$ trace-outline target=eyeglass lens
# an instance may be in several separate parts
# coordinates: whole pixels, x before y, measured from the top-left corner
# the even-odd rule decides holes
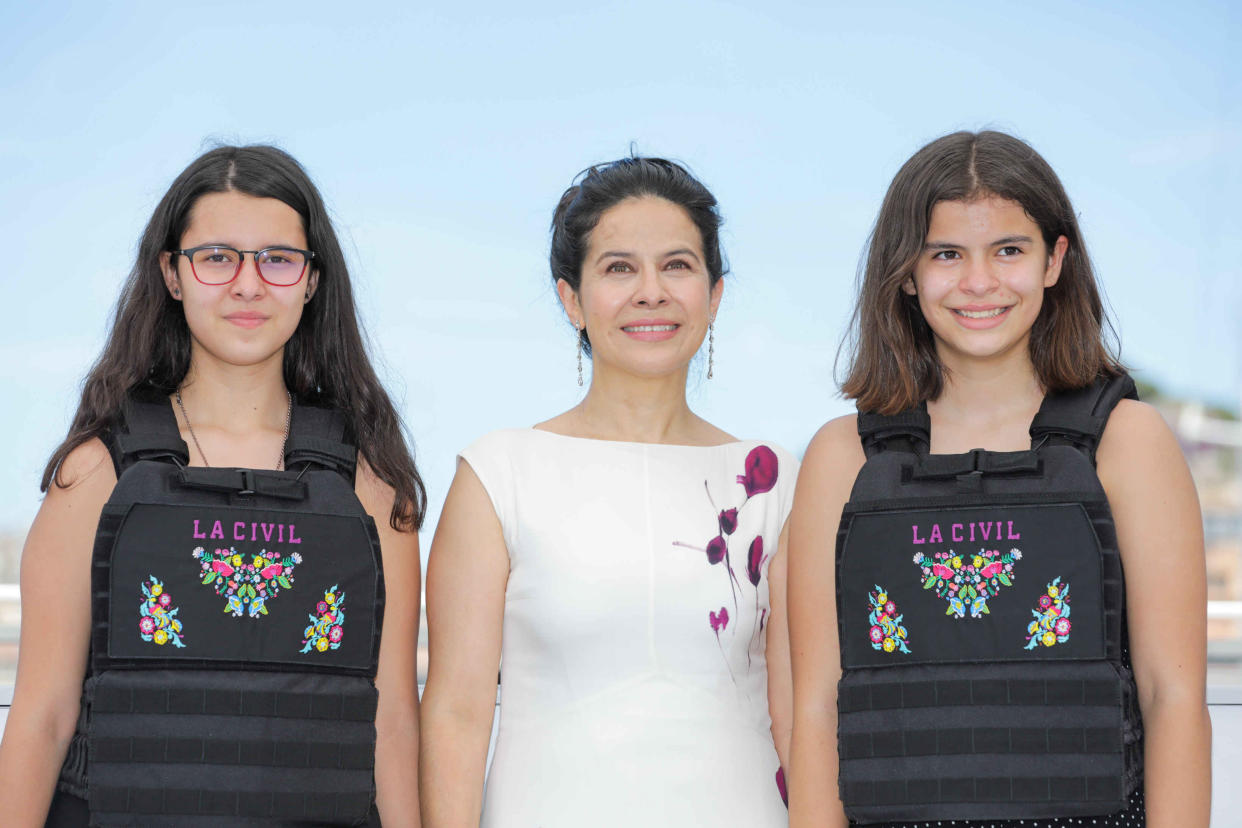
[[[286,286],[295,284],[300,280],[306,264],[306,256],[302,251],[284,248],[268,248],[255,254],[256,264],[262,278],[273,285]],[[207,284],[224,284],[232,281],[240,271],[243,254],[235,249],[224,247],[211,247],[197,250],[192,255],[191,262],[198,279]]]

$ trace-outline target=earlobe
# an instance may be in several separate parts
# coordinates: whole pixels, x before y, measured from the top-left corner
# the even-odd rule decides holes
[[[1055,285],[1058,281],[1068,248],[1068,239],[1064,236],[1060,236],[1054,244],[1049,256],[1048,265],[1044,280],[1044,287],[1049,288]]]
[[[558,296],[571,323],[575,328],[581,330],[585,324],[577,292],[565,279],[558,279],[556,285]]]
[[[917,286],[913,277],[913,275],[909,275],[901,282],[901,288],[903,292],[910,296],[917,296]]]
[[[716,284],[712,286],[710,293],[710,319],[714,321],[723,295],[724,283],[723,278],[716,280]]]
[[[304,299],[304,303],[309,303],[317,290],[319,274],[317,270],[312,270],[308,277],[307,286],[307,290]]]
[[[172,262],[172,252],[165,251],[160,254],[160,266],[166,288],[174,299],[179,301],[181,298],[180,279],[176,268]]]

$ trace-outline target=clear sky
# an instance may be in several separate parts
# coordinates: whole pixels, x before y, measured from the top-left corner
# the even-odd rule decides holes
[[[1075,202],[1130,364],[1143,380],[1236,409],[1242,384],[1242,271],[1238,254],[1242,157],[1242,11],[1232,2],[859,3],[491,3],[7,3],[0,10],[0,224],[5,242],[5,325],[0,326],[0,430],[11,444],[0,484],[0,529],[21,532],[38,507],[37,475],[73,413],[79,382],[101,346],[113,303],[154,205],[178,171],[215,142],[273,142],[294,153],[317,179],[342,233],[375,355],[407,422],[437,515],[452,474],[455,452],[488,430],[537,423],[577,401],[573,340],[546,273],[547,225],[557,198],[580,168],[635,151],[679,158],[721,199],[732,271],[716,327],[716,378],[692,372],[690,397],[698,412],[740,437],[765,437],[800,453],[818,424],[850,408],[836,396],[831,367],[850,310],[858,259],[883,193],[899,165],[923,143],[954,129],[1001,128],[1027,139],[1054,165]]]

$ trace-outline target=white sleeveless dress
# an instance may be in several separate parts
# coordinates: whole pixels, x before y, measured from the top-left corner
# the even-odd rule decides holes
[[[788,818],[774,780],[779,763],[770,736],[764,651],[769,610],[767,569],[792,503],[798,461],[771,443],[748,441],[705,447],[599,441],[524,429],[492,432],[461,453],[484,484],[501,523],[510,560],[503,627],[499,731],[485,795],[482,824],[486,828],[574,828],[612,826],[785,826]]]

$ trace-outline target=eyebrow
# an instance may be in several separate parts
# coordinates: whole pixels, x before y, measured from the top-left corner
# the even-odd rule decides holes
[[[660,258],[665,258],[682,255],[689,256],[701,262],[699,255],[693,250],[689,248],[678,248],[663,254]],[[610,257],[623,258],[632,258],[634,254],[628,251],[605,251],[598,256],[596,260],[596,264]]]
[[[988,246],[993,247],[1021,243],[1031,244],[1035,241],[1030,237],[1025,235],[1013,235],[1000,238],[991,242]],[[948,242],[942,242],[932,241],[925,244],[923,249],[926,251],[939,250],[958,250],[965,249],[964,245]]]

